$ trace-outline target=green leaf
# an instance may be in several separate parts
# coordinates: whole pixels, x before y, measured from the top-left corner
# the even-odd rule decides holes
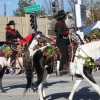
[[[96,67],[96,66],[91,58],[92,57],[86,57],[86,58],[82,56],[81,55],[81,59],[85,60],[83,67],[84,66],[85,67],[92,68],[92,69]]]
[[[56,54],[56,47],[53,45],[50,46],[47,46],[46,49],[45,47],[43,51],[46,51],[47,56],[48,55],[46,59],[46,61],[47,61],[52,58],[49,56],[52,55],[52,56]]]

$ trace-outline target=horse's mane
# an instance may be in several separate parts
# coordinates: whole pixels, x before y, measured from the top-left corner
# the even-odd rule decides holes
[[[82,49],[80,50],[83,55],[85,54],[86,56],[88,55],[88,56],[93,57],[94,59],[97,59],[97,57],[99,57],[100,56],[100,41],[94,41],[86,44],[87,44],[81,45],[78,47]],[[86,52],[84,53],[84,52]],[[82,52],[83,52],[83,53]],[[85,53],[86,53],[86,54]]]

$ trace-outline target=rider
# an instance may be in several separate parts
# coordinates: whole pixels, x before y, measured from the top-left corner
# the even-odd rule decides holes
[[[11,48],[11,44],[17,42],[17,38],[24,40],[26,43],[26,40],[20,35],[19,31],[15,29],[15,25],[16,23],[12,20],[10,21],[9,22],[6,26],[6,41],[7,43],[10,47],[12,51],[12,53],[10,63],[11,68],[14,63],[14,60],[17,53],[17,51],[16,51]]]
[[[65,14],[64,10],[62,10],[58,11],[58,14],[53,17],[56,19],[57,19],[57,21],[55,25],[55,29],[56,37],[57,37],[56,44],[60,51],[62,55],[60,62],[60,66],[59,71],[61,71],[62,73],[63,67],[63,66],[69,64],[67,63],[68,61],[68,47],[67,47],[69,43],[70,43],[68,38],[67,38],[69,33],[70,34],[71,33],[67,27],[65,23],[66,17],[66,12]],[[66,37],[67,39],[65,39]]]

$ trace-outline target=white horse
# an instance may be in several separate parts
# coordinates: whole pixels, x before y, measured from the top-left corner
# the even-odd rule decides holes
[[[82,45],[77,48],[75,55],[76,55],[73,62],[70,63],[70,74],[73,75],[77,76],[75,83],[71,92],[69,96],[69,100],[72,100],[73,98],[73,96],[77,88],[84,78],[85,79],[94,87],[94,88],[98,93],[100,96],[100,89],[96,82],[95,81],[92,75],[92,70],[89,70],[87,69],[83,66],[85,62],[85,60],[84,60],[79,57],[76,56],[80,55],[86,58],[87,57],[91,57],[95,60],[94,61],[100,56],[100,41],[94,41],[96,42],[91,42],[87,44]]]
[[[75,57],[79,55],[79,54],[84,57],[87,57],[87,54],[90,58],[91,57],[95,60],[99,57],[100,53],[100,41],[94,41],[96,42],[87,43],[89,44],[79,45],[79,46],[76,51],[75,55],[76,55],[74,58],[73,62],[70,63],[70,74],[76,76],[77,76],[76,81],[73,88],[71,93],[70,94],[68,99],[70,100],[74,99],[73,98],[74,93],[78,86],[81,82],[84,78],[85,79],[95,88],[99,95],[100,95],[100,89],[98,85],[96,83],[92,75],[92,70],[87,69],[89,68],[84,67],[85,60],[82,59],[77,57]],[[30,60],[29,65],[27,71],[27,83],[26,90],[31,86],[33,75],[32,73],[34,68],[35,67],[37,74],[37,80],[36,84],[38,85],[40,100],[44,100],[44,99],[46,96],[45,92],[43,88],[43,85],[45,81],[50,75],[52,73],[51,69],[53,65],[52,66],[52,61],[49,61],[47,65],[45,67],[45,63],[44,62],[46,58],[44,57],[43,56],[43,52],[40,51],[44,48],[40,48],[39,50],[35,50],[31,59]]]

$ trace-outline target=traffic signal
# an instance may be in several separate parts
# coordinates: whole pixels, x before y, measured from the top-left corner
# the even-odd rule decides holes
[[[52,2],[52,8],[53,14],[57,13],[59,9],[59,7],[58,0],[54,0],[56,1]]]
[[[36,32],[37,28],[37,24],[36,13],[32,13],[30,16],[30,23],[32,24],[30,24],[33,30],[34,29]]]

